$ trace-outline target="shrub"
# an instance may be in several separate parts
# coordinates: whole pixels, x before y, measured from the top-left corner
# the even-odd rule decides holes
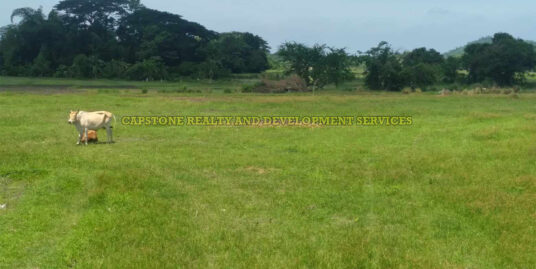
[[[70,78],[74,77],[74,73],[73,75],[72,70],[70,67],[64,65],[60,65],[56,70],[55,74],[54,72],[54,77],[65,77]]]
[[[159,80],[167,79],[168,73],[165,65],[160,59],[156,58],[151,58],[151,59],[136,63],[127,70],[126,73],[127,78],[134,80],[144,80],[148,81]]]
[[[178,66],[171,69],[171,72],[180,76],[192,77],[196,76],[199,72],[199,64],[192,62],[183,62]]]
[[[82,78],[95,78],[100,77],[103,73],[103,68],[105,64],[103,61],[94,56],[88,57],[86,55],[80,54],[75,57],[71,66],[69,72],[73,77]]]
[[[31,67],[30,73],[34,76],[48,76],[53,74],[53,70],[51,67],[51,63],[47,58],[42,50],[39,54],[34,60],[33,64]]]
[[[453,94],[451,93],[453,92],[448,89],[443,89],[438,93],[442,96],[446,96],[449,95]]]
[[[293,75],[285,79],[277,81],[273,80],[264,79],[259,83],[253,86],[252,89],[253,92],[266,93],[272,93],[295,92],[302,92],[308,90],[306,82],[301,78],[296,75]]]
[[[126,77],[126,74],[130,67],[130,64],[129,64],[125,62],[116,60],[112,60],[112,61],[105,63],[104,67],[103,68],[103,76],[106,78],[122,78]]]
[[[513,93],[513,90],[509,88],[504,89],[502,90],[502,94],[509,94]]]
[[[204,79],[216,79],[225,77],[229,76],[231,72],[227,69],[223,67],[223,66],[220,62],[212,60],[208,60],[199,64],[197,67],[197,75],[196,73],[197,78]]]
[[[254,87],[256,86],[254,85],[243,85],[241,88],[241,92],[244,93],[250,93],[252,92]]]

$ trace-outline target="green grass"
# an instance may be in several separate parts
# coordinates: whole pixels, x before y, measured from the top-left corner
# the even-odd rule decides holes
[[[440,97],[428,94],[362,93],[329,91],[316,95],[261,95],[205,93],[180,94],[151,92],[147,94],[123,89],[100,91],[94,89],[74,92],[41,94],[12,91],[0,93],[0,202],[8,207],[0,211],[0,268],[54,268],[137,267],[160,268],[192,267],[243,268],[329,267],[336,268],[529,268],[536,264],[536,129],[535,94],[523,93],[517,98],[496,95]],[[408,127],[330,127],[314,128],[292,127],[138,127],[115,125],[114,134],[117,143],[77,146],[75,128],[67,124],[68,110],[79,108],[87,110],[110,110],[118,116],[135,115],[411,115],[415,125]],[[105,132],[100,131],[100,139],[105,141]]]

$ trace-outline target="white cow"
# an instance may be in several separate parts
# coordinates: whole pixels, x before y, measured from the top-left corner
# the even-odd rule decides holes
[[[70,114],[68,122],[70,124],[74,124],[78,130],[79,134],[77,145],[79,145],[82,137],[85,133],[85,137],[88,137],[88,130],[93,130],[95,131],[102,128],[105,128],[107,132],[107,137],[108,143],[113,143],[111,122],[112,118],[115,118],[112,113],[105,111],[101,111],[89,112],[79,111],[70,111]],[[88,144],[87,138],[84,145]]]

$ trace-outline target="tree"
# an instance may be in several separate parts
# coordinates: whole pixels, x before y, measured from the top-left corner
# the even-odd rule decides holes
[[[532,45],[520,39],[514,39],[511,35],[504,33],[498,33],[494,35],[491,44],[474,44],[468,45],[465,49],[465,53],[462,59],[464,66],[469,70],[469,82],[481,82],[485,80],[490,80],[500,85],[511,85],[517,82],[521,82],[524,78],[523,73],[532,69],[536,64],[536,54]]]
[[[400,55],[392,50],[390,46],[387,42],[383,41],[378,46],[371,49],[361,56],[361,61],[365,62],[366,70],[365,83],[370,89],[377,90],[399,91],[403,88],[406,82],[402,73],[403,69],[400,58]]]
[[[404,66],[415,66],[419,64],[439,65],[443,63],[444,59],[440,53],[433,49],[428,49],[424,48],[417,48],[410,52],[406,53],[403,57],[403,62]]]
[[[334,83],[337,87],[342,82],[350,80],[354,78],[354,76],[349,67],[352,65],[352,59],[349,57],[347,52],[343,49],[328,48],[328,52],[325,57],[325,63],[326,73],[329,82]]]
[[[402,76],[404,77],[405,86],[406,85],[412,88],[425,88],[438,82],[439,78],[441,74],[441,70],[439,65],[435,65],[423,63],[418,63],[411,66],[403,66]]]
[[[413,88],[419,87],[423,88],[429,86],[438,82],[441,75],[441,65],[443,64],[444,60],[443,56],[438,52],[433,49],[428,49],[424,48],[418,48],[403,55],[403,75],[405,79],[405,83],[409,86]]]
[[[64,25],[69,29],[70,35],[74,36],[73,44],[78,50],[72,57],[77,54],[81,54],[94,55],[99,58],[106,61],[122,57],[123,51],[118,44],[115,31],[119,21],[124,17],[141,7],[138,0],[63,0],[55,6],[55,11],[59,13]]]
[[[2,28],[0,43],[0,54],[3,59],[4,70],[9,75],[32,75],[35,71],[29,70],[34,64],[37,57],[42,68],[45,61],[50,68],[55,68],[54,64],[52,50],[56,49],[55,44],[59,41],[53,40],[58,37],[58,30],[55,25],[47,20],[41,9],[21,8],[13,11],[11,19],[20,18],[20,22]],[[47,53],[41,54],[46,47]]]
[[[99,77],[114,78],[128,77],[138,79],[134,74],[140,74],[149,79],[158,79],[180,75],[214,78],[222,77],[232,72],[238,73],[249,72],[255,73],[265,71],[268,67],[267,55],[269,47],[262,38],[253,34],[236,32],[220,34],[210,30],[197,23],[188,21],[178,15],[146,8],[137,0],[61,0],[47,16],[40,9],[24,8],[14,9],[11,18],[13,24],[0,28],[0,72],[7,75],[22,76],[60,76],[91,78]],[[151,70],[159,70],[167,74],[158,76]]]
[[[82,27],[99,26],[109,29],[116,25],[117,19],[124,16],[140,7],[139,0],[63,0],[55,6],[56,10],[65,12],[69,16]]]
[[[51,57],[48,54],[48,49],[47,51],[46,47],[42,47],[42,48],[39,54],[35,59],[33,64],[31,68],[31,75],[34,76],[48,76],[52,75],[53,71],[51,67],[51,63],[48,59]]]
[[[450,55],[443,63],[441,67],[442,68],[443,76],[443,81],[449,83],[455,82],[458,77],[458,70],[460,67],[461,62],[459,58],[451,56]]]
[[[87,56],[82,54],[76,56],[73,61],[73,64],[70,69],[70,73],[75,77],[80,78],[97,78],[102,76],[105,63],[101,60],[94,56]]]
[[[159,58],[155,57],[153,58],[144,60],[135,64],[127,70],[126,74],[129,79],[134,80],[144,80],[148,81],[168,79],[168,74],[167,69],[163,62]]]
[[[329,48],[324,45],[316,45],[310,47],[294,42],[282,44],[277,54],[285,61],[289,63],[287,73],[294,73],[307,82],[307,86],[312,86],[313,90],[324,87],[327,83],[333,83],[338,84],[343,81],[351,79],[353,76],[350,69],[351,62],[350,58],[344,49],[339,49]]]
[[[208,57],[218,62],[220,62],[223,67],[234,73],[258,73],[264,71],[269,68],[267,56],[268,50],[269,48],[266,41],[260,37],[249,33],[232,32],[230,33],[223,33],[218,36],[218,38],[209,42],[206,52]]]
[[[140,9],[122,19],[117,30],[117,36],[121,44],[126,48],[127,52],[126,60],[131,63],[155,57],[159,57],[167,66],[177,66],[184,62],[203,62],[206,58],[201,50],[209,41],[217,37],[217,33],[209,30],[199,24],[182,19],[181,16],[165,12],[144,8]]]
[[[45,19],[44,15],[42,11],[42,8],[36,9],[38,10],[27,7],[23,8],[21,8],[15,9],[12,13],[10,18],[12,23],[14,22],[14,18],[19,17],[21,18],[21,24],[28,23],[38,24],[43,22]]]

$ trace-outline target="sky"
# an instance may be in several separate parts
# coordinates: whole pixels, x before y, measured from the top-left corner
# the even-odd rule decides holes
[[[146,7],[178,14],[187,20],[197,22],[212,30],[220,32],[237,31],[247,31],[263,37],[275,51],[282,42],[294,41],[312,45],[318,43],[340,48],[345,48],[350,52],[365,51],[376,45],[381,41],[387,41],[397,50],[409,50],[420,47],[434,48],[442,53],[482,37],[498,32],[508,32],[516,37],[536,41],[536,0],[514,0],[508,1],[486,0],[413,0],[250,0],[141,0]],[[0,26],[10,24],[10,15],[13,9],[21,7],[43,7],[46,13],[60,0],[0,0]]]

